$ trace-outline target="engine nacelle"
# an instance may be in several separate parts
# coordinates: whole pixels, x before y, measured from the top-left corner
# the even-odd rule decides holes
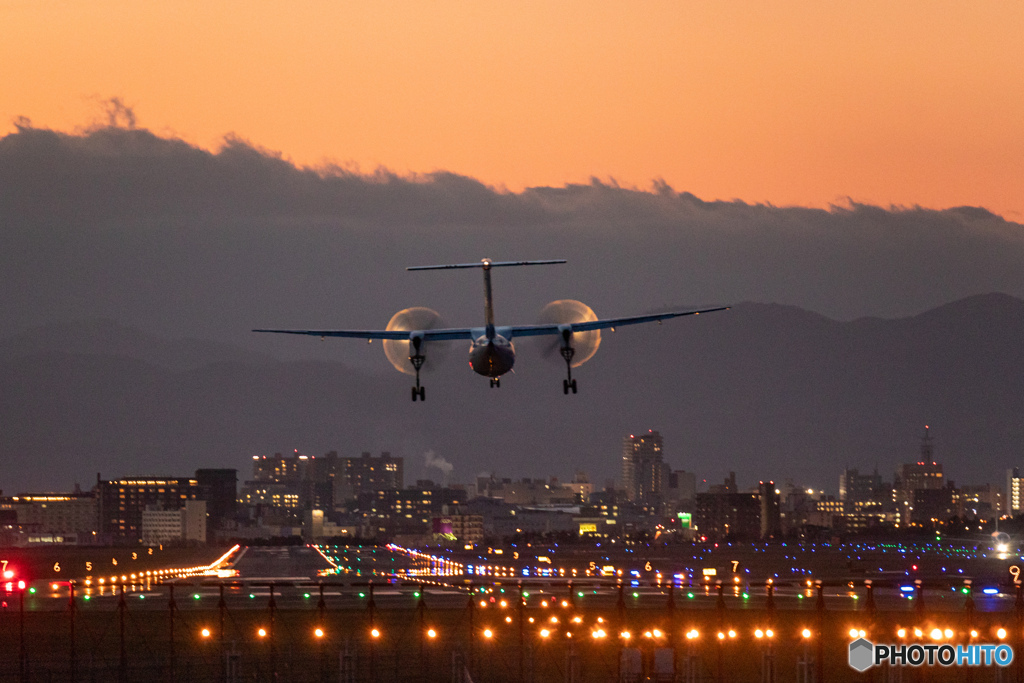
[[[398,312],[392,317],[387,326],[387,330],[411,331],[428,330],[442,328],[444,324],[440,314],[430,308],[422,307],[411,307]],[[408,340],[383,340],[384,352],[390,362],[396,369],[405,374],[412,375],[416,374],[410,359],[413,351]],[[430,353],[424,353],[428,343],[422,342],[419,352],[425,357],[423,368],[428,369],[437,365],[440,358],[440,353],[446,346],[442,344],[430,345]]]
[[[570,366],[575,368],[590,360],[598,350],[601,340],[600,329],[582,332],[573,332],[567,341],[562,335],[547,337],[538,337],[545,355],[559,357],[559,350],[567,343],[575,349]],[[594,311],[588,306],[580,301],[566,299],[553,301],[546,305],[538,317],[538,324],[569,324],[599,320]]]

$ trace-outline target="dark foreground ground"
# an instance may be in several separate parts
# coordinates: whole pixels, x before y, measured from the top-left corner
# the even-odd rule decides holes
[[[685,598],[669,606],[667,594],[651,592],[625,601],[577,599],[563,607],[565,596],[534,592],[524,608],[517,607],[517,590],[458,595],[413,589],[370,601],[363,586],[344,589],[320,605],[316,588],[276,588],[273,606],[266,592],[220,602],[214,593],[191,593],[179,585],[172,613],[166,592],[143,599],[98,598],[62,609],[19,612],[16,605],[0,612],[0,681],[463,681],[633,681],[660,671],[666,681],[838,681],[887,680],[888,672],[877,668],[860,675],[846,664],[851,629],[860,630],[873,642],[898,642],[897,629],[907,629],[902,642],[932,643],[931,630],[952,631],[941,643],[998,642],[997,629],[1006,628],[1006,641],[1021,653],[1024,629],[1011,600],[1004,611],[872,611],[864,598],[856,601],[859,609],[832,609],[811,597],[801,609],[769,609],[763,596],[753,604],[731,595],[720,603],[713,597],[694,608]],[[993,667],[979,669],[930,667],[902,671],[909,681],[1020,680],[1017,661],[997,679]]]

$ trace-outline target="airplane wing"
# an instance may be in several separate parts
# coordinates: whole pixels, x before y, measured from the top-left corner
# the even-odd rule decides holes
[[[482,328],[446,328],[411,332],[398,330],[313,330],[291,329],[254,329],[252,332],[306,335],[310,336],[392,340],[403,340],[408,341],[414,333],[425,341],[464,340],[472,340],[482,332]],[[652,322],[684,316],[728,310],[729,306],[705,309],[614,318],[569,324],[572,330],[579,332]],[[518,337],[560,334],[560,325],[555,324],[499,327],[499,332],[509,331],[512,337]]]
[[[660,321],[677,317],[728,310],[730,307],[718,307],[706,309],[653,314],[604,319],[569,324],[571,331],[579,332],[611,328],[622,326]],[[536,336],[560,334],[560,324],[546,324],[543,325],[514,326],[510,328],[512,337]]]
[[[447,328],[412,332],[399,330],[300,330],[278,329],[254,329],[252,332],[291,334],[325,337],[335,337],[369,339],[398,340],[408,341],[413,333],[419,336],[425,341],[452,340],[464,339],[473,340],[472,328]]]

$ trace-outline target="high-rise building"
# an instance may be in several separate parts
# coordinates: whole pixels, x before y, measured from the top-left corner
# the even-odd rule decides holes
[[[753,493],[709,493],[696,493],[695,510],[693,519],[700,534],[708,538],[715,539],[755,540],[760,537],[761,527],[761,506],[759,496]]]
[[[142,542],[147,545],[154,545],[177,542],[188,542],[205,543],[207,538],[207,503],[201,500],[187,500],[181,508],[173,510],[165,510],[155,506],[148,506],[142,513],[141,532]]]
[[[342,479],[342,489],[345,498],[360,498],[368,494],[375,494],[379,492],[404,489],[404,461],[402,457],[394,457],[388,452],[382,452],[380,456],[374,457],[368,452],[363,452],[359,458],[342,458],[340,472]]]
[[[198,481],[193,478],[182,478],[140,477],[106,481],[97,480],[100,521],[100,531],[112,540],[139,541],[142,536],[142,516],[147,507],[172,511],[182,509],[187,501],[201,499],[201,492]]]
[[[839,497],[841,501],[853,503],[872,501],[880,497],[883,493],[883,481],[877,470],[870,474],[860,474],[857,468],[851,469],[847,468],[840,476],[839,487]]]
[[[667,483],[663,490],[663,496],[666,501],[676,504],[677,509],[681,509],[692,512],[692,508],[695,500],[696,490],[696,473],[681,470],[675,470],[670,472]]]
[[[345,459],[339,458],[336,450],[321,456],[311,456],[300,454],[297,450],[287,457],[278,452],[271,456],[253,456],[253,480],[245,483],[242,494],[243,499],[260,498],[258,491],[275,491],[280,499],[295,503],[281,506],[302,509],[332,509],[336,501],[335,490]]]
[[[387,451],[376,457],[365,451],[360,457],[339,457],[335,450],[320,456],[308,456],[296,452],[291,455],[253,456],[253,479],[244,483],[239,497],[249,504],[296,510],[334,510],[349,500],[360,499],[386,491],[400,489],[404,487],[403,458],[391,456]]]
[[[23,534],[75,536],[78,543],[97,532],[97,500],[94,493],[25,493],[7,498],[0,498],[0,509],[12,510],[17,524]]]
[[[760,537],[762,541],[781,538],[782,534],[780,503],[780,495],[776,489],[774,481],[760,481],[759,486],[760,508]]]
[[[670,471],[662,459],[662,438],[659,432],[650,429],[647,433],[629,436],[623,439],[621,467],[622,484],[629,501],[642,503],[658,502],[668,481]]]
[[[914,509],[915,491],[922,490],[934,491],[944,489],[945,485],[942,465],[935,461],[934,448],[927,425],[920,447],[920,455],[916,463],[903,464],[897,471],[894,483],[894,493],[901,524],[906,524],[922,515],[914,515]]]
[[[219,528],[224,520],[231,520],[235,518],[237,505],[237,469],[200,469],[196,471],[196,479],[201,490],[201,498],[206,501],[209,526],[210,530]]]

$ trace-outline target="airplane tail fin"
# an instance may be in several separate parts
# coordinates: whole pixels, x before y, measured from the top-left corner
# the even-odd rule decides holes
[[[485,321],[487,339],[493,339],[495,335],[493,302],[490,271],[494,267],[533,265],[561,264],[566,263],[565,259],[521,261],[494,261],[486,258],[479,262],[471,263],[407,267],[407,271],[451,269],[482,268],[484,272],[485,304]]]

